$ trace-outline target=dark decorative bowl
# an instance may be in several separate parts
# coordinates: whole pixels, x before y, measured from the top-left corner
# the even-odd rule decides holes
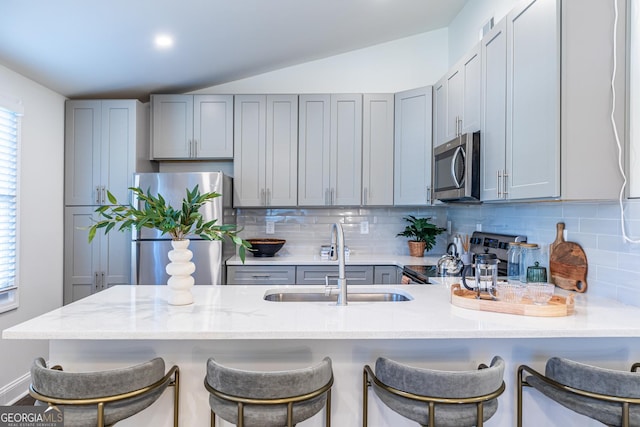
[[[283,239],[261,238],[255,238],[253,239],[246,239],[252,246],[250,252],[256,257],[273,257],[282,247],[285,243],[287,241]]]

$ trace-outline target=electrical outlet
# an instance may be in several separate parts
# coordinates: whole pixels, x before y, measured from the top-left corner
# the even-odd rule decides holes
[[[275,232],[275,221],[266,221],[266,234],[274,234]]]
[[[369,232],[369,222],[367,221],[362,221],[360,224],[360,233],[363,234],[368,234]]]
[[[476,231],[477,231],[481,232],[482,230],[482,224],[480,223],[476,223]]]

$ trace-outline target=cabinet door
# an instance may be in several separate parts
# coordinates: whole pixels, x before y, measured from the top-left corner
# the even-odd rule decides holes
[[[559,3],[555,0],[532,0],[509,13],[507,18],[507,111],[509,115],[507,119],[506,150],[508,179],[507,198],[515,199],[559,197],[559,166],[560,155],[559,136],[560,132],[559,119],[560,94],[559,89],[560,64],[559,59]]]
[[[65,107],[65,205],[94,205],[99,204],[101,195],[100,183],[101,135],[101,101],[67,101]]]
[[[96,291],[99,283],[100,243],[101,234],[91,244],[87,243],[88,233],[86,229],[93,224],[94,207],[66,207],[65,211],[64,226],[64,264],[63,303],[67,304],[90,295]]]
[[[152,117],[151,151],[153,159],[186,159],[192,157],[193,124],[193,95],[151,95]]]
[[[437,82],[433,89],[434,94],[433,105],[433,139],[434,137],[433,145],[436,147],[447,142],[448,142],[445,131],[446,131],[447,103],[446,105],[446,76]]]
[[[420,205],[431,204],[432,156],[432,86],[420,88],[395,94],[395,115],[394,180],[394,205]]]
[[[333,266],[298,266],[296,269],[296,284],[313,285],[325,285],[325,277],[329,277],[329,285],[335,285],[338,275],[338,265]],[[349,265],[345,267],[345,273],[348,284],[361,285],[371,285],[374,283],[373,278],[373,266],[359,266]]]
[[[297,95],[268,95],[266,102],[266,152],[265,167],[266,179],[265,183],[266,193],[266,206],[296,206],[298,194],[297,178],[298,172],[298,102]]]
[[[331,139],[330,162],[331,166],[330,187],[330,205],[361,205],[362,179],[362,94],[339,94],[331,96]]]
[[[233,158],[233,95],[193,95],[193,138],[192,157],[200,159],[206,159]]]
[[[83,207],[65,207],[64,230],[64,264],[63,303],[67,304],[115,285],[123,285],[130,284],[131,259],[130,254],[131,236],[129,232],[112,231],[106,237],[100,229],[92,243],[88,243],[88,229],[98,218],[94,211],[95,207],[87,206]]]
[[[480,145],[481,151],[481,177],[480,181],[481,189],[481,200],[486,201],[496,200],[502,198],[502,180],[501,176],[505,167],[506,157],[506,68],[506,21],[502,20],[484,37],[481,43],[482,49],[482,104],[481,137]],[[500,189],[497,187],[500,180]]]
[[[130,199],[130,193],[128,189],[133,184],[132,173],[135,169],[136,137],[136,100],[103,100],[102,104],[101,125],[101,151],[100,186],[114,194],[120,203],[128,203]],[[101,204],[109,203],[104,193],[101,197]]]
[[[394,94],[365,94],[363,98],[363,122],[362,175],[363,179],[362,186],[362,205],[389,206],[393,204],[393,155],[394,145],[393,141],[394,135]]]
[[[374,266],[374,284],[399,284],[398,274],[399,268],[395,266]]]
[[[460,122],[462,114],[462,108],[464,80],[464,70],[461,68],[455,68],[447,75],[445,83],[446,90],[444,94],[446,107],[444,120],[445,128],[444,133],[445,137],[445,141],[449,141],[459,135],[460,131]]]
[[[463,73],[462,102],[460,115],[461,115],[460,131],[463,133],[474,132],[480,130],[481,102],[481,51],[479,43],[470,52],[465,58],[462,65]]]
[[[295,284],[296,266],[227,266],[227,285],[290,285]]]
[[[265,137],[266,111],[266,95],[239,95],[235,96],[234,117],[234,206],[264,206],[266,199],[265,176],[266,141]]]
[[[330,132],[330,95],[299,95],[299,140],[298,206],[320,206],[329,204],[330,177],[330,143],[331,139]]]

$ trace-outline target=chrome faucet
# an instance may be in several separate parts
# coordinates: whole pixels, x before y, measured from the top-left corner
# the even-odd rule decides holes
[[[339,260],[339,274],[337,280],[337,288],[339,292],[337,301],[337,305],[343,306],[347,305],[347,281],[345,273],[345,261],[344,238],[344,233],[341,224],[337,223],[332,224],[331,239],[331,247],[330,260]],[[326,279],[327,294],[330,294],[331,290],[335,288],[328,285],[328,276]]]

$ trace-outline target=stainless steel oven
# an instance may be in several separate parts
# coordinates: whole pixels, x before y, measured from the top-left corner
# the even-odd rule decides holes
[[[434,198],[446,202],[460,201],[471,202],[480,202],[480,131],[461,135],[446,143],[434,148],[434,169],[433,176]]]

